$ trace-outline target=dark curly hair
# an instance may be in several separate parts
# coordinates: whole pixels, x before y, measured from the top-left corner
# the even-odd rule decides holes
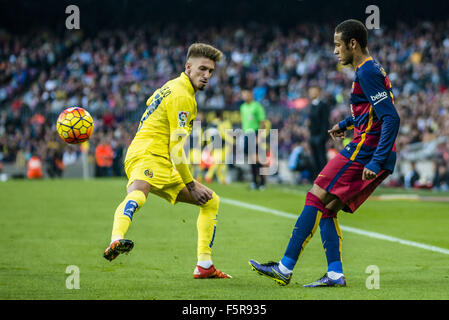
[[[353,19],[349,19],[344,21],[338,25],[335,29],[335,33],[342,33],[341,37],[347,47],[350,40],[354,39],[360,44],[362,51],[366,51],[367,44],[368,40],[368,34],[367,30],[362,22],[358,20]]]

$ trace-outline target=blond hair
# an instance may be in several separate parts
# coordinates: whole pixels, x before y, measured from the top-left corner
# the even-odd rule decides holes
[[[187,60],[192,57],[192,58],[199,57],[204,57],[209,59],[215,62],[219,62],[221,59],[223,55],[223,53],[219,50],[212,46],[204,43],[194,43],[188,48],[187,59]]]

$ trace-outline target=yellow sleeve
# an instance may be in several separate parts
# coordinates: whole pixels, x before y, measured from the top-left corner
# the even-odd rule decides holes
[[[169,147],[170,157],[185,184],[192,182],[193,178],[188,166],[188,161],[184,151],[184,145],[189,135],[188,127],[192,116],[193,118],[194,105],[192,100],[187,97],[176,97],[171,99],[167,106],[167,113],[170,129],[170,140]]]

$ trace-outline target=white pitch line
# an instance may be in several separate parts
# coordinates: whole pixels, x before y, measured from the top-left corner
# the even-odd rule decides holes
[[[340,225],[341,230],[348,232],[357,234],[376,239],[384,240],[410,246],[419,248],[431,251],[449,255],[449,249],[443,248],[438,247],[417,242],[406,240],[382,234],[351,227]],[[221,202],[239,207],[261,212],[270,213],[274,215],[281,216],[286,218],[297,219],[298,215],[261,206],[247,203],[241,201],[220,197]]]
[[[416,194],[389,194],[387,195],[380,195],[376,197],[381,200],[420,200],[420,197]]]

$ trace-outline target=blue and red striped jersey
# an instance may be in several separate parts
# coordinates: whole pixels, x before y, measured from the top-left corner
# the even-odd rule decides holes
[[[345,129],[354,129],[354,138],[341,152],[341,154],[351,160],[362,164],[367,168],[376,173],[383,169],[393,172],[396,161],[396,151],[395,142],[399,128],[400,119],[394,105],[394,97],[390,81],[385,71],[381,65],[371,57],[369,57],[356,67],[350,100],[351,110],[351,115],[347,118],[339,123],[340,128]]]

